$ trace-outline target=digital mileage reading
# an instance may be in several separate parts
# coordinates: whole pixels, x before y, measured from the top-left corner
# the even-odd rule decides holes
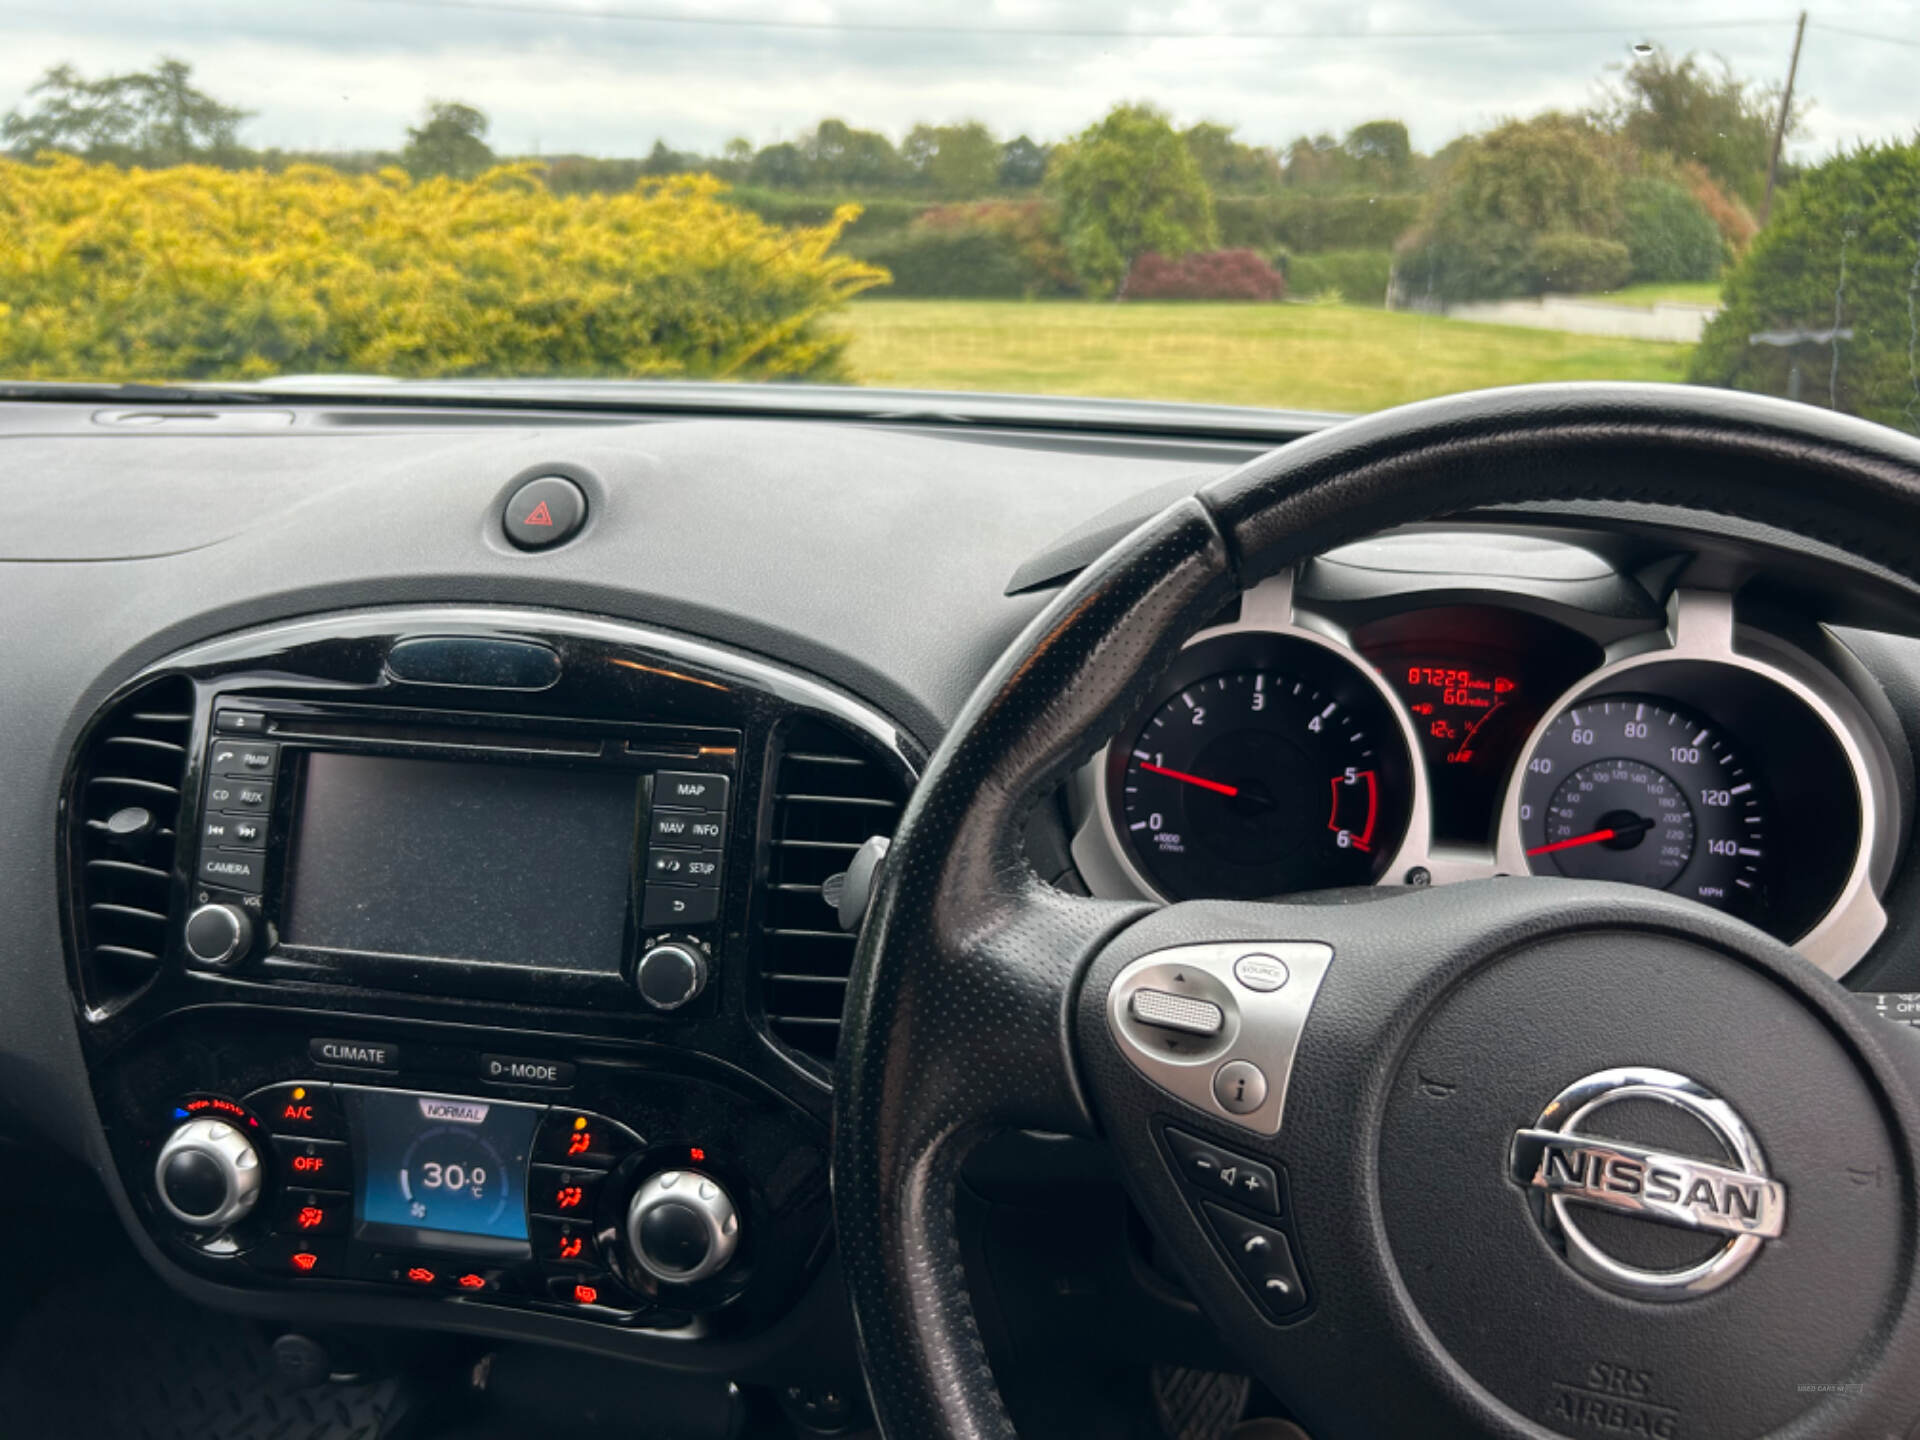
[[[1504,674],[1466,667],[1411,663],[1404,668],[1403,687],[1410,697],[1409,706],[1424,741],[1442,763],[1453,765],[1472,765],[1479,753],[1477,744],[1481,731],[1517,697],[1518,681]]]

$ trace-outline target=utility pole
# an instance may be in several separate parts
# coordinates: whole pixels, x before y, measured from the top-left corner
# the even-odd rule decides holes
[[[1758,218],[1761,228],[1766,224],[1775,187],[1779,157],[1790,116],[1792,99],[1808,12],[1802,10],[1799,14],[1788,74],[1773,134],[1762,204]]]

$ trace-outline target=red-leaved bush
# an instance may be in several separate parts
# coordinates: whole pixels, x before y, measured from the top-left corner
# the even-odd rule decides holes
[[[1254,250],[1242,248],[1193,253],[1175,260],[1150,252],[1134,260],[1120,298],[1141,300],[1162,299],[1269,301],[1281,298],[1286,290],[1285,278]]]

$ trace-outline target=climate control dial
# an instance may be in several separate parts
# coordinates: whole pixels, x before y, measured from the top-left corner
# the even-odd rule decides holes
[[[736,1206],[724,1188],[710,1177],[693,1170],[671,1170],[653,1176],[641,1185],[630,1204],[625,1227],[627,1241],[637,1264],[656,1280],[679,1285],[693,1284],[719,1273],[732,1259],[738,1247],[740,1225]]]
[[[204,1117],[181,1124],[162,1145],[154,1169],[156,1188],[163,1207],[180,1223],[197,1230],[220,1230],[235,1224],[251,1211],[263,1186],[259,1154],[241,1131],[225,1121]]]

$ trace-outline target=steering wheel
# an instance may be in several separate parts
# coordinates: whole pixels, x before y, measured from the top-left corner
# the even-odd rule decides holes
[[[876,1415],[889,1438],[1012,1436],[972,1313],[954,1222],[955,1177],[972,1144],[1008,1127],[1105,1138],[1139,1207],[1218,1328],[1317,1437],[1426,1435],[1905,1436],[1920,1412],[1920,1319],[1915,1292],[1920,1043],[1858,1013],[1839,987],[1776,940],[1703,906],[1624,886],[1546,878],[1163,907],[1072,897],[1039,880],[1022,856],[1021,827],[1031,807],[1114,734],[1189,636],[1243,588],[1329,546],[1444,511],[1557,500],[1644,502],[1748,518],[1845,552],[1920,606],[1920,442],[1808,407],[1679,387],[1574,385],[1476,393],[1362,418],[1283,447],[1177,503],[1119,543],[1054,600],[994,665],[935,754],[898,829],[856,960],[837,1075],[834,1186],[838,1234]]]

